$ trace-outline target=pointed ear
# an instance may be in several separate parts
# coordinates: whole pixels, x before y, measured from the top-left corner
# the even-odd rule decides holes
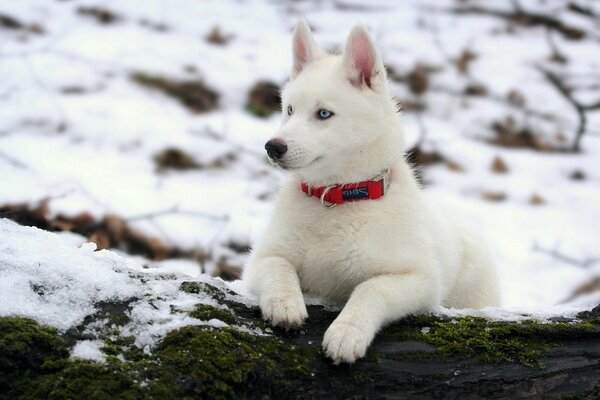
[[[293,41],[292,45],[293,55],[292,79],[293,78],[300,74],[306,65],[321,57],[323,53],[319,46],[314,40],[309,26],[305,19],[301,19],[297,24],[293,33]]]
[[[373,41],[371,36],[365,27],[361,25],[357,25],[351,32],[347,40],[345,50],[343,56],[343,60],[347,75],[352,84],[359,87],[364,84],[371,88],[374,79],[385,76],[383,63]]]

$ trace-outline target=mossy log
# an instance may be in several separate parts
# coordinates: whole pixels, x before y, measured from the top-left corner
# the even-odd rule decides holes
[[[352,365],[334,366],[320,348],[323,334],[337,313],[318,306],[309,306],[309,321],[297,331],[270,330],[261,319],[259,309],[239,303],[226,291],[204,283],[187,282],[181,285],[181,290],[217,300],[224,308],[200,305],[189,315],[202,320],[219,319],[228,323],[230,327],[188,326],[167,334],[149,355],[134,345],[134,338],[120,336],[115,328],[103,338],[106,362],[102,364],[69,358],[69,349],[82,335],[82,330],[75,329],[63,334],[25,318],[13,317],[0,318],[0,398],[172,399],[189,398],[308,399],[381,398],[390,399],[571,398],[600,399],[600,306],[571,320],[558,320],[547,323],[529,321],[513,322],[494,322],[472,317],[448,319],[427,315],[411,317],[387,327],[377,337],[365,358]],[[126,321],[127,304],[103,308],[104,318],[108,310],[115,310],[114,321]],[[249,333],[263,330],[261,335]]]

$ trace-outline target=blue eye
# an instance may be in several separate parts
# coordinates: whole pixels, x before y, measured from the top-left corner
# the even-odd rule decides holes
[[[318,118],[324,120],[329,118],[334,115],[333,112],[330,111],[325,109],[319,109],[317,113]]]
[[[288,105],[287,110],[287,114],[291,116],[293,112],[293,107],[290,105]]]

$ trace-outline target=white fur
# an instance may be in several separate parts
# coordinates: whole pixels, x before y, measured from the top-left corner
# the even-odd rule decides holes
[[[259,297],[263,316],[274,325],[297,327],[308,317],[302,291],[347,304],[325,334],[322,346],[335,363],[352,362],[363,356],[378,330],[388,323],[437,305],[460,308],[477,308],[499,305],[499,290],[494,264],[489,252],[479,238],[456,222],[444,208],[430,204],[422,192],[403,156],[403,138],[396,106],[388,90],[384,66],[369,34],[364,27],[358,26],[350,33],[343,55],[327,55],[317,47],[306,22],[300,21],[293,35],[294,63],[292,78],[282,93],[283,122],[275,137],[286,142],[289,149],[277,163],[292,172],[281,190],[268,228],[255,248],[242,277]],[[389,190],[383,198],[342,204],[330,209],[324,208],[316,198],[306,196],[300,189],[301,179],[314,186],[355,182],[369,179],[388,166],[394,168]],[[336,114],[328,120],[317,120],[316,113],[320,107],[332,111]],[[293,106],[293,115],[287,116],[288,104]]]

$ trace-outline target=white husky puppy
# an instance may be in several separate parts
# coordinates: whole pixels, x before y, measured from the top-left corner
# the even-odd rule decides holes
[[[378,330],[386,324],[437,305],[460,308],[477,308],[499,305],[499,288],[494,264],[489,252],[480,239],[456,222],[450,212],[427,201],[403,156],[405,146],[396,105],[389,92],[385,68],[369,33],[363,26],[356,26],[349,34],[343,55],[328,55],[317,46],[305,21],[300,21],[293,32],[293,67],[291,77],[282,94],[283,123],[275,135],[265,146],[270,159],[291,174],[280,192],[272,219],[254,251],[242,277],[259,297],[263,316],[273,324],[289,328],[300,326],[308,316],[303,297],[304,292],[347,304],[324,335],[323,348],[336,364],[343,362],[351,363],[363,356]]]

